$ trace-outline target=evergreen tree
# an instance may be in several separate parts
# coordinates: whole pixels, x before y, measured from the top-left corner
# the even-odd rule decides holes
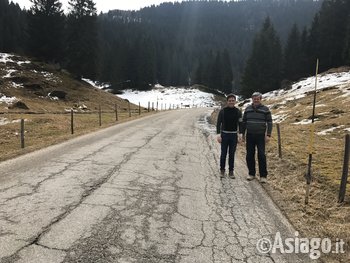
[[[229,53],[227,49],[225,49],[222,54],[222,90],[226,93],[231,93],[232,91],[232,87],[233,75],[232,70],[231,61]]]
[[[68,15],[67,26],[67,68],[79,78],[83,76],[91,79],[95,79],[97,74],[97,54],[98,50],[97,27],[97,17],[95,3],[91,0],[71,0],[69,3],[70,7],[70,11]]]
[[[130,59],[131,63],[129,67],[128,79],[132,80],[132,81],[136,88],[143,90],[147,90],[155,83],[156,75],[156,58],[155,49],[153,41],[149,38],[145,37],[140,37],[132,50]]]
[[[308,75],[312,75],[315,74],[315,66],[316,60],[320,58],[321,49],[320,47],[321,43],[321,39],[320,38],[321,32],[319,20],[319,14],[316,14],[313,20],[306,44],[306,49],[308,61],[307,66],[307,72],[304,72]]]
[[[310,60],[309,55],[307,52],[308,31],[306,27],[304,27],[304,28],[301,35],[301,43],[300,41],[301,47],[301,60],[300,71],[300,75],[299,77],[303,76],[307,76],[309,71]]]
[[[344,64],[350,65],[350,14],[349,14],[347,22],[347,29],[345,39],[343,51],[343,58]]]
[[[289,80],[297,80],[303,73],[301,72],[302,68],[302,61],[303,57],[301,39],[300,33],[296,24],[295,23],[289,34],[284,52],[284,78],[285,78]]]
[[[194,74],[193,81],[194,84],[204,84],[203,79],[203,73],[204,69],[203,62],[201,61],[199,62]]]
[[[210,78],[208,84],[209,88],[214,89],[223,90],[224,86],[223,88],[222,78],[223,72],[222,61],[220,52],[217,52],[215,58],[215,60],[211,63]]]
[[[282,60],[282,54],[280,41],[268,16],[265,21],[261,30],[254,40],[252,51],[251,55],[248,60],[242,77],[242,87],[241,94],[247,97],[251,96],[251,93],[255,91],[266,92],[280,88]]]
[[[332,67],[337,67],[343,65],[343,53],[345,41],[345,33],[347,28],[347,24],[348,18],[350,14],[350,2],[343,0],[334,0],[332,1],[324,1],[322,5],[321,9],[319,13],[320,21],[320,51],[319,55],[320,63],[320,71],[326,70]]]
[[[0,0],[0,51],[5,52],[12,52],[23,53],[25,46],[25,40],[26,18],[26,13],[20,9],[19,5],[12,2],[9,4],[8,0]]]
[[[29,31],[28,47],[30,54],[39,58],[52,62],[59,62],[63,56],[63,41],[64,19],[62,8],[62,4],[57,0],[31,0],[32,4],[28,16],[28,33]]]

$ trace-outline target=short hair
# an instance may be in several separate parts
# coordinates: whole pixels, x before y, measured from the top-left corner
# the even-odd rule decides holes
[[[260,92],[254,92],[252,95],[252,97],[258,97],[262,98],[262,93]]]
[[[226,99],[228,102],[229,98],[234,98],[236,101],[236,95],[232,93],[231,93],[227,95]]]

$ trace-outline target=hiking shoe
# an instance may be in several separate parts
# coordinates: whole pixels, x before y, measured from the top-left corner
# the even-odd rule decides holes
[[[255,178],[256,177],[252,175],[248,175],[247,178],[248,181],[254,180]]]
[[[229,171],[229,176],[231,179],[235,179],[234,171]]]
[[[220,176],[222,179],[225,175],[225,170],[220,170]]]
[[[260,183],[267,183],[267,178],[265,177],[260,177]]]

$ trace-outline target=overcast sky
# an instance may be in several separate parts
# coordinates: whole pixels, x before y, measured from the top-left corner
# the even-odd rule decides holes
[[[116,9],[127,10],[137,10],[144,7],[152,5],[158,5],[163,2],[174,2],[174,0],[94,0],[98,13],[102,11],[102,12],[106,12],[110,10]],[[8,2],[13,2],[17,3],[23,8],[29,9],[31,5],[31,4],[30,0],[11,0]],[[68,0],[61,0],[60,2],[63,4],[64,10],[67,10],[67,6]]]

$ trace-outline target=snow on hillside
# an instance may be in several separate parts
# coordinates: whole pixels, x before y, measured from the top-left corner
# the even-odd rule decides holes
[[[0,94],[0,103],[5,103],[9,105],[12,104],[12,103],[17,101],[17,98],[15,97],[8,97],[1,93]]]
[[[5,64],[9,62],[16,63],[19,65],[26,64],[30,64],[31,62],[27,60],[18,60],[18,57],[14,55],[6,53],[0,53],[0,63],[4,63]],[[17,60],[15,59],[16,57],[17,59]]]
[[[283,106],[285,104],[289,101],[297,100],[305,97],[309,94],[312,94],[315,90],[316,80],[315,82],[315,77],[309,77],[293,84],[291,89],[284,89],[273,91],[263,94],[263,99],[267,103],[270,108],[274,106],[275,103],[279,104],[278,109],[273,112],[273,120],[276,124],[282,122],[292,114],[293,110]],[[350,71],[346,72],[328,73],[317,76],[317,91],[331,88],[335,90],[331,92],[332,98],[327,102],[338,101],[340,105],[348,105],[350,98]],[[324,129],[316,133],[319,135],[325,135],[335,130],[342,130],[349,131],[350,128],[343,125],[337,125],[339,126]],[[327,108],[326,101],[323,100],[322,104],[316,101],[316,108],[321,110],[317,112],[318,116],[328,115],[328,111],[324,112],[323,108]],[[307,125],[311,123],[311,119],[303,119],[291,124],[298,125]],[[312,105],[309,105],[304,109],[312,111]],[[317,117],[314,121],[320,121]]]
[[[170,107],[177,107],[181,108],[188,107],[190,108],[195,107],[208,107],[219,106],[218,102],[214,100],[214,95],[210,93],[203,92],[195,88],[173,87],[165,87],[161,85],[157,84],[152,90],[146,91],[130,90],[130,89],[121,91],[124,93],[116,95],[131,102],[137,105],[139,104],[144,107],[148,107],[148,103],[150,103],[150,107],[152,107],[152,102],[155,109],[158,101],[158,110],[167,109]],[[96,88],[101,89],[108,91],[109,84],[101,84],[88,79],[83,78],[83,80],[91,85]]]
[[[128,99],[131,103],[137,104],[140,102],[141,106],[148,107],[148,101],[151,107],[153,102],[155,108],[158,101],[158,109],[164,108],[174,107],[211,107],[219,104],[214,101],[214,95],[209,93],[203,92],[197,89],[191,88],[186,88],[164,87],[160,85],[156,85],[156,87],[149,91],[141,91],[125,90],[123,94],[119,95],[118,96],[124,99]]]
[[[271,99],[275,98],[284,99],[284,103],[289,100],[293,100],[305,97],[307,93],[314,91],[315,87],[315,78],[314,76],[302,80],[293,84],[291,89],[289,90],[282,89],[264,94],[264,99]],[[339,88],[342,92],[342,97],[350,97],[350,88],[349,90],[350,82],[350,70],[349,72],[331,73],[325,74],[317,77],[317,90],[320,90],[331,87],[335,87]]]

